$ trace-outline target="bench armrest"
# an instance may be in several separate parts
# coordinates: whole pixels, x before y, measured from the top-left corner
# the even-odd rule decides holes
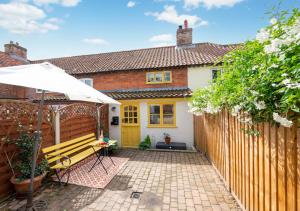
[[[71,161],[70,157],[67,157],[69,156],[58,154],[60,155],[56,155],[52,157],[60,157],[65,159],[61,162],[60,162],[64,167],[68,167],[66,166],[65,166],[63,162],[66,160],[70,161],[69,162],[69,166],[70,166],[72,162]]]

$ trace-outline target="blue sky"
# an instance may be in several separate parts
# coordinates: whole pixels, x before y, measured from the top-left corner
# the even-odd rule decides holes
[[[190,26],[193,26],[193,42],[238,43],[253,38],[258,29],[268,24],[268,17],[265,13],[278,4],[278,0],[130,0],[9,0],[0,0],[0,45],[2,46],[12,40],[19,43],[28,49],[28,59],[37,59],[97,53],[169,45],[174,45],[176,40],[176,30],[178,25],[188,18]],[[300,0],[284,0],[280,8],[287,9],[300,5]]]

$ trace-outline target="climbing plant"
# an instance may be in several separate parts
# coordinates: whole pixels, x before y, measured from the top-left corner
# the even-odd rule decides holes
[[[300,13],[299,9],[294,9],[290,12],[286,11],[279,12],[271,17],[269,26],[259,30],[255,39],[247,41],[235,50],[225,55],[223,59],[222,71],[214,81],[207,88],[198,90],[193,94],[191,102],[191,112],[196,114],[211,113],[215,113],[223,109],[227,109],[241,121],[248,123],[271,121],[278,123],[285,127],[291,127],[294,120],[299,120],[300,108]]]

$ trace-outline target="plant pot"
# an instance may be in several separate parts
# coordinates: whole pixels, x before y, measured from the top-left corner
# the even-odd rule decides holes
[[[171,138],[169,137],[165,137],[165,143],[169,145],[171,141]]]
[[[20,182],[13,176],[10,180],[13,185],[16,192],[16,197],[19,198],[24,198],[26,197],[29,190],[30,183],[30,179],[27,179]],[[34,178],[33,187],[34,192],[35,192],[40,188],[42,180],[45,177],[46,173],[46,172]]]

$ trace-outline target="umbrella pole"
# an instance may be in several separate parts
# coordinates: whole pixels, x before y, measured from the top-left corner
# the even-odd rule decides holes
[[[40,102],[39,106],[37,124],[37,130],[35,131],[34,138],[33,154],[32,161],[31,170],[31,174],[30,185],[28,194],[27,199],[26,210],[29,210],[33,208],[33,187],[34,177],[36,165],[37,156],[37,152],[40,140],[41,133],[42,117],[44,101],[45,90],[43,90],[42,93]]]

